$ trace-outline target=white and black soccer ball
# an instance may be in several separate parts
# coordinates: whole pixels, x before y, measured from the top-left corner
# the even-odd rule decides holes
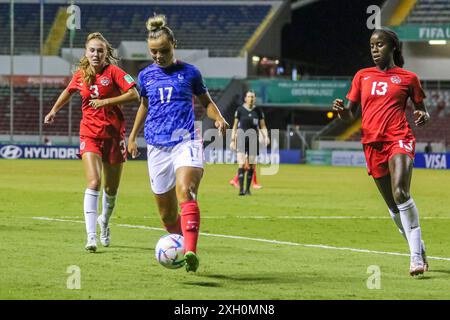
[[[180,235],[176,234],[169,234],[161,237],[157,243],[155,249],[155,255],[158,262],[163,266],[170,269],[176,269],[181,267],[185,265],[184,256],[184,237]]]

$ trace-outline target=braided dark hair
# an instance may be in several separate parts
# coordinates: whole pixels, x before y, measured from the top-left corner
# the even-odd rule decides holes
[[[404,63],[404,59],[402,53],[402,44],[399,39],[397,34],[393,31],[387,28],[383,28],[379,29],[375,29],[372,35],[376,33],[382,33],[386,35],[389,40],[392,47],[394,51],[393,53],[393,57],[395,65],[399,67],[403,67]]]

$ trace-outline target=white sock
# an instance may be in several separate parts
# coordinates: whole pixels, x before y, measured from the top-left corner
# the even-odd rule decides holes
[[[395,214],[390,208],[389,211],[392,219],[395,223],[397,226],[399,231],[406,241],[408,242],[408,240],[404,231],[403,226],[401,222],[400,213]],[[421,242],[421,254],[424,254],[425,252],[425,245],[423,239]]]
[[[418,210],[412,198],[407,201],[397,206],[400,212],[400,216],[402,224],[404,227],[405,234],[407,238],[410,247],[411,257],[416,256],[421,256],[421,251],[422,247],[421,240],[421,227],[420,229]]]
[[[84,212],[86,227],[86,231],[88,235],[92,234],[96,234],[97,213],[98,209],[98,205],[99,191],[93,190],[89,188],[85,190],[84,203]]]
[[[113,212],[114,206],[115,208],[116,195],[111,196],[106,193],[104,189],[103,191],[102,204],[102,220],[109,224],[109,220]]]
[[[400,213],[395,213],[390,209],[389,208],[389,212],[390,214],[392,219],[398,228],[399,231],[402,235],[407,242],[408,240],[404,231],[400,216]]]

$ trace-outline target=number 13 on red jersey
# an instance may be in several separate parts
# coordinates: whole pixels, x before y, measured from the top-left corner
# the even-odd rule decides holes
[[[372,87],[371,94],[374,95],[380,95],[382,96],[386,94],[388,87],[388,83],[386,82],[373,82]]]

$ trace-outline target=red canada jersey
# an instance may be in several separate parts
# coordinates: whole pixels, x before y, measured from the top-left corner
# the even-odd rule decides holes
[[[357,72],[352,82],[350,90],[345,98],[355,103],[360,103],[362,107],[362,113],[361,142],[365,144],[373,142],[394,141],[413,137],[412,131],[406,119],[405,108],[409,97],[416,104],[423,102],[425,95],[418,78],[416,74],[398,67],[383,71],[375,67],[362,69]]]
[[[108,65],[103,69],[102,73],[96,75],[95,81],[91,86],[84,82],[81,70],[77,70],[67,88],[70,94],[78,90],[82,98],[82,119],[80,123],[80,136],[96,138],[107,138],[120,136],[125,134],[125,120],[120,106],[116,105],[111,105],[95,109],[89,105],[90,100],[112,98],[120,95],[136,85],[132,77],[115,65]]]

